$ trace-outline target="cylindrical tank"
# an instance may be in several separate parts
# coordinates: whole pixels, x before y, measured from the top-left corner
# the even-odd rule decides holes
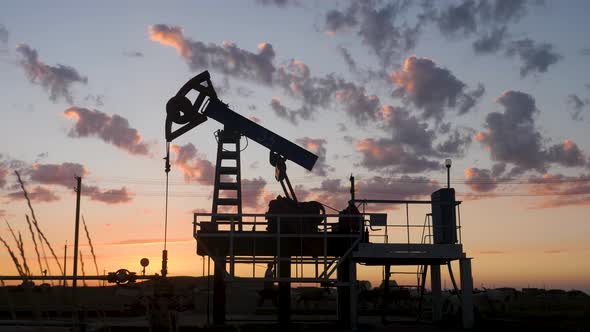
[[[457,242],[457,235],[455,209],[455,193],[454,188],[443,188],[431,194],[432,206],[433,243],[438,244],[453,244]]]

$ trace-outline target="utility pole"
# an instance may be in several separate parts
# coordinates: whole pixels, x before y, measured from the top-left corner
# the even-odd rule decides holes
[[[81,182],[82,178],[80,176],[76,176],[77,185],[75,190],[77,195],[76,202],[76,209],[75,228],[74,251],[73,274],[72,284],[73,288],[76,288],[77,282],[77,276],[78,254],[78,248],[79,226],[80,206],[81,186]]]

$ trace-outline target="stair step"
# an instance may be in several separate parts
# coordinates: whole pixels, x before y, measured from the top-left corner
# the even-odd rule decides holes
[[[219,182],[218,184],[218,188],[224,190],[237,190],[239,186],[238,187],[238,183],[234,182]]]
[[[235,151],[221,151],[221,158],[224,159],[238,159],[238,153]]]
[[[237,175],[238,173],[238,168],[236,167],[227,166],[223,166],[219,168],[221,174]]]
[[[217,203],[219,205],[238,205],[238,199],[236,198],[218,198]]]

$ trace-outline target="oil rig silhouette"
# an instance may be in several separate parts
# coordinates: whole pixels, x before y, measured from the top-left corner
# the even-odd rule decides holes
[[[142,258],[143,273],[139,275],[126,269],[99,276],[77,276],[75,261],[73,275],[58,276],[0,276],[0,280],[23,280],[23,285],[32,284],[32,280],[61,280],[66,293],[66,280],[71,280],[75,292],[76,280],[99,280],[123,286],[147,279],[152,288],[146,299],[150,331],[169,331],[173,325],[170,313],[173,286],[167,274],[168,252],[166,248],[168,197],[168,178],[170,170],[170,146],[172,141],[211,118],[222,124],[224,129],[216,131],[217,151],[211,213],[193,213],[193,235],[196,240],[196,253],[213,264],[212,302],[209,294],[210,272],[207,278],[207,322],[223,326],[228,320],[232,302],[228,300],[228,289],[264,285],[258,294],[261,299],[270,299],[275,305],[276,320],[281,326],[295,322],[291,285],[318,285],[336,292],[336,321],[344,328],[357,329],[359,322],[359,304],[363,290],[357,276],[357,266],[383,267],[383,281],[380,291],[384,319],[390,292],[399,291],[391,277],[394,273],[392,267],[415,267],[416,284],[411,286],[419,298],[417,314],[420,319],[427,280],[430,276],[430,297],[433,323],[443,320],[443,294],[441,282],[441,266],[447,265],[451,281],[461,303],[461,321],[463,328],[472,328],[474,323],[473,284],[470,259],[463,250],[461,239],[460,201],[455,201],[455,193],[448,180],[447,187],[433,192],[429,200],[359,199],[355,195],[355,178],[350,176],[350,198],[346,207],[334,214],[326,213],[325,205],[317,201],[300,201],[287,173],[287,160],[312,171],[318,156],[235,112],[218,98],[208,72],[204,71],[186,82],[166,104],[165,136],[166,140],[165,170],[166,176],[166,199],[164,249],[162,253],[161,275],[145,275],[145,268],[150,262]],[[269,161],[285,194],[269,201],[267,213],[242,213],[241,153],[243,137],[269,149]],[[389,223],[385,213],[367,211],[368,206],[405,206],[405,223]],[[79,308],[81,299],[74,294],[71,309],[60,309],[77,322],[74,329],[83,330],[84,324]],[[409,206],[431,206],[422,224],[409,224]],[[460,269],[460,290],[455,281],[451,267],[451,261],[458,261]],[[256,273],[256,265],[269,266],[264,276]],[[32,299],[33,317],[40,317],[38,304]],[[79,211],[81,180],[78,177],[77,206]],[[193,102],[187,96],[195,90],[198,94]],[[76,223],[75,253],[77,253],[78,217]],[[445,164],[449,178],[451,161],[447,160]],[[252,273],[246,276],[242,273],[250,268]],[[12,320],[16,319],[15,310],[11,309]],[[33,299],[29,287],[27,296]],[[3,302],[0,308],[7,307]]]
[[[391,266],[417,266],[417,287],[422,297],[429,269],[432,301],[433,321],[441,320],[441,265],[447,265],[454,285],[458,291],[449,262],[458,260],[460,268],[462,323],[465,328],[472,328],[474,321],[471,264],[461,245],[459,202],[455,200],[455,192],[448,182],[447,187],[432,193],[431,200],[392,200],[356,199],[354,181],[352,175],[349,205],[337,214],[327,214],[322,203],[316,201],[300,202],[286,173],[286,161],[290,161],[308,170],[312,169],[318,157],[312,153],[233,111],[217,97],[208,72],[204,71],[187,82],[166,105],[166,144],[211,118],[219,122],[225,127],[216,133],[217,143],[217,155],[211,213],[194,213],[193,231],[197,244],[197,254],[210,258],[214,263],[213,322],[220,325],[225,322],[227,305],[226,288],[228,284],[255,282],[277,283],[278,320],[282,325],[291,321],[291,284],[318,284],[337,287],[337,320],[344,326],[356,328],[358,320],[358,294],[357,265],[382,266],[385,271],[383,292],[388,293]],[[254,141],[269,149],[269,162],[275,169],[275,178],[281,185],[285,195],[270,201],[267,214],[242,214],[242,198],[240,153],[242,136]],[[405,225],[389,225],[386,214],[365,212],[366,204],[405,205],[426,204],[431,206],[431,212],[426,215],[420,242],[411,243],[409,219],[406,224],[407,238],[406,243],[389,243],[386,229]],[[273,276],[257,277],[253,266],[258,263],[276,266]],[[236,277],[236,264],[252,265],[252,277]],[[385,240],[375,242],[372,229],[379,228],[385,232]],[[193,103],[186,95],[194,89],[199,93]],[[168,153],[166,158],[166,173],[170,170]],[[163,275],[165,270],[166,252],[163,256]],[[451,165],[448,159],[445,164],[448,173]],[[304,275],[304,266],[313,272]],[[179,125],[174,131],[173,124]]]

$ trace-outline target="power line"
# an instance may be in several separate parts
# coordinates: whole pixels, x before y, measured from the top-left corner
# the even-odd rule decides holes
[[[451,181],[452,184],[464,184],[468,185],[475,184],[504,185],[516,184],[523,185],[561,184],[568,183],[577,183],[590,182],[590,177],[581,177],[577,178],[545,179],[500,179],[491,181],[466,179]],[[153,178],[135,178],[113,177],[102,177],[89,179],[94,182],[114,184],[162,185],[165,181]],[[445,182],[441,180],[425,178],[411,179],[403,177],[383,177],[383,180],[388,182],[410,184],[431,184],[441,182]],[[298,183],[320,183],[329,179],[302,177],[292,177]],[[189,182],[182,180],[170,180],[170,185],[177,186],[193,186],[198,184],[193,182]]]

